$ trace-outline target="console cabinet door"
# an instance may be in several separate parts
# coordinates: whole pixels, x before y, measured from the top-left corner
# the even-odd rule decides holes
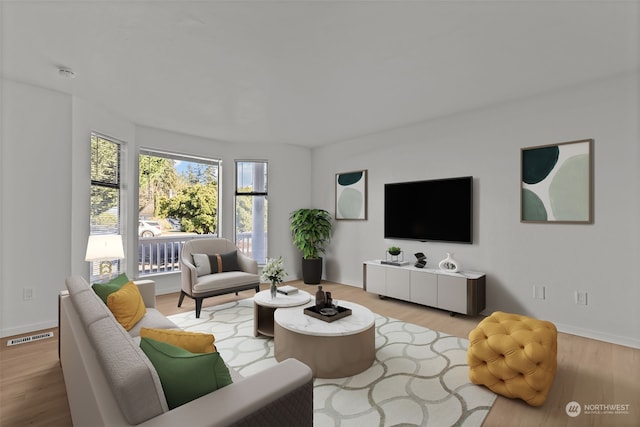
[[[438,282],[437,286],[438,290],[438,302],[437,306],[442,309],[464,314],[467,314],[467,279],[464,277],[456,277],[442,274],[438,276]]]
[[[403,268],[395,268],[391,267],[386,269],[386,286],[387,296],[398,299],[407,301],[411,301],[410,288],[410,271]]]
[[[411,271],[410,280],[410,291],[411,301],[417,303],[433,307],[438,307],[438,275],[420,271]]]
[[[366,267],[366,287],[367,292],[369,292],[384,296],[388,295],[387,294],[386,287],[386,272],[387,268],[382,266],[377,265],[367,264]]]

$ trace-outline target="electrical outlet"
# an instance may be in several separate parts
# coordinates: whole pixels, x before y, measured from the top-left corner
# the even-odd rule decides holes
[[[545,286],[543,285],[534,285],[533,288],[533,295],[534,299],[538,299],[543,300],[545,299]]]
[[[23,300],[26,301],[30,301],[33,299],[34,295],[33,288],[23,288]]]
[[[587,291],[583,290],[579,290],[575,291],[575,303],[578,305],[582,305],[586,306],[588,301],[588,295]]]

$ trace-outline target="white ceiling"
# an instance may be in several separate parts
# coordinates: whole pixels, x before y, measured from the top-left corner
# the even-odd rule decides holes
[[[309,146],[317,146],[474,108],[586,82],[639,68],[639,1],[451,1],[49,1],[5,1],[1,2],[2,77],[76,95],[102,105],[136,123],[219,140],[243,142],[280,142]],[[78,76],[72,80],[59,77],[59,66],[71,67]]]

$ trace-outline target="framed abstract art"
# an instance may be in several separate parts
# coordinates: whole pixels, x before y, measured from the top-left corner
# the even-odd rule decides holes
[[[531,147],[521,148],[521,222],[538,223],[593,224],[593,139],[586,139],[561,143]]]
[[[360,170],[351,172],[337,173],[335,179],[335,218],[338,220],[367,220],[367,170]]]

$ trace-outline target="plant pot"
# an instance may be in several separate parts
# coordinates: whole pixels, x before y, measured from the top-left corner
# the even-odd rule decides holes
[[[302,259],[302,270],[303,280],[305,284],[320,284],[321,282],[323,264],[323,260],[320,256],[320,258],[310,259]]]

